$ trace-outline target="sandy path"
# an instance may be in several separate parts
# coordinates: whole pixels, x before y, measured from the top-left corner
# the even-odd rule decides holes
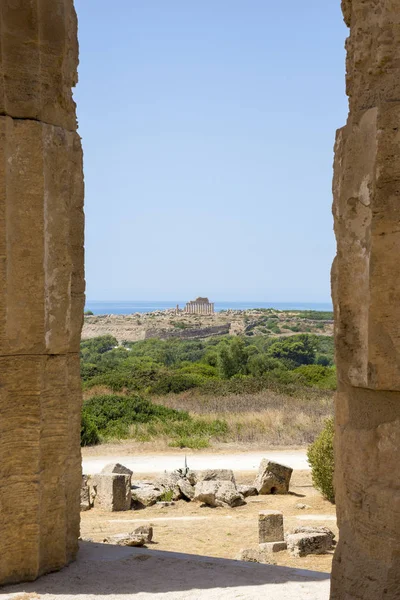
[[[262,459],[267,458],[289,466],[296,470],[310,470],[305,451],[268,451],[266,452],[249,452],[226,454],[208,454],[204,453],[188,456],[187,460],[189,468],[196,470],[215,468],[224,468],[248,472],[257,470]],[[112,462],[118,462],[129,468],[135,473],[158,473],[166,471],[171,471],[184,466],[184,454],[180,453],[172,454],[148,455],[117,455],[113,454],[93,457],[89,456],[83,456],[83,473],[88,474],[94,474],[100,472],[105,465]]]

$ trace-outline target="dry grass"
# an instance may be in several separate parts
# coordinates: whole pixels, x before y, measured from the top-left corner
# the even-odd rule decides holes
[[[176,394],[153,397],[152,402],[175,409],[187,411],[197,422],[197,428],[188,430],[177,436],[175,424],[162,422],[138,423],[130,426],[130,436],[139,443],[147,443],[157,441],[158,445],[165,448],[174,443],[177,437],[183,440],[185,447],[202,448],[222,442],[256,447],[265,446],[304,446],[312,443],[323,428],[326,419],[333,415],[333,392],[308,389],[298,393],[294,396],[267,390],[252,394],[247,393],[226,395],[205,396],[194,390]],[[84,392],[85,400],[95,395],[112,393],[106,386],[98,386]],[[217,433],[210,436],[208,432],[216,421],[223,422],[227,424],[227,432]],[[204,433],[201,433],[201,421],[204,425]]]
[[[329,392],[312,391],[301,397],[294,397],[276,393],[269,390],[265,390],[256,394],[243,394],[223,396],[204,396],[191,393],[163,396],[153,398],[153,402],[176,409],[186,410],[194,417],[200,418],[206,421],[224,420],[228,424],[229,433],[225,441],[238,443],[259,445],[260,443],[279,446],[302,445],[311,443],[323,428],[325,420],[333,414],[333,394]]]

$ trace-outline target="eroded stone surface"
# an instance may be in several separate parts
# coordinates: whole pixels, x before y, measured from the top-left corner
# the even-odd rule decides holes
[[[336,401],[335,486],[340,535],[333,566],[331,600],[380,600],[400,597],[400,412],[400,133],[400,9],[398,0],[344,0],[342,4],[346,22],[350,29],[350,37],[347,43],[347,89],[350,99],[350,113],[346,126],[338,132],[335,151],[334,211],[337,254],[332,271],[332,289],[335,311],[336,357],[339,385]]]
[[[76,18],[72,0],[8,0],[0,3],[0,299],[0,537],[2,544],[0,567],[0,584],[33,579],[44,573],[60,568],[75,558],[78,548],[81,476],[80,436],[81,414],[81,387],[79,365],[79,345],[84,299],[83,244],[83,184],[81,143],[76,131],[76,117],[71,88],[76,83],[77,51]]]

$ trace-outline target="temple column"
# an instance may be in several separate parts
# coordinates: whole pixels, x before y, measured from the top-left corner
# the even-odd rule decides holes
[[[78,47],[76,17],[72,0],[2,1],[0,15],[1,41],[0,72],[0,427],[0,584],[34,579],[44,573],[61,568],[75,558],[78,548],[80,512],[81,461],[80,448],[81,392],[79,349],[84,303],[83,239],[84,232],[82,154],[71,90],[77,80]]]
[[[340,534],[333,565],[331,600],[393,600],[400,596],[400,241],[400,0],[378,0],[368,5],[364,0],[343,0],[342,4],[350,35],[347,44],[347,92],[349,96],[350,112],[346,126],[337,133],[335,152],[334,211],[337,254],[332,271],[332,286],[335,311],[335,331],[338,390],[336,399],[335,470],[336,499]]]

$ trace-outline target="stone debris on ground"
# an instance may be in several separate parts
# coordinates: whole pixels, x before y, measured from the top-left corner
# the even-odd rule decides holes
[[[294,557],[303,557],[312,554],[324,554],[332,550],[335,544],[334,539],[335,535],[331,530],[325,527],[319,527],[315,528],[309,527],[298,527],[293,532],[286,535],[286,540],[289,553]]]
[[[263,543],[259,544],[259,549],[263,550],[266,552],[271,553],[275,553],[287,550],[287,542],[285,541],[274,541],[276,542],[271,542]]]
[[[237,489],[236,485],[231,481],[227,480],[223,481],[217,480],[205,480],[197,483],[195,487],[195,492],[194,501],[200,502],[212,507],[222,507],[226,506],[233,507],[244,505],[245,501],[243,496]]]
[[[121,546],[140,547],[144,546],[147,542],[147,538],[145,535],[132,533],[123,533],[119,534],[115,534],[104,538],[103,543],[111,544]]]
[[[260,464],[258,473],[254,485],[256,488],[259,495],[276,494],[287,494],[289,491],[290,480],[292,475],[293,470],[292,468],[267,459],[263,459]]]
[[[257,548],[253,548],[241,549],[238,554],[236,560],[248,562],[253,562],[263,564],[275,565],[276,561],[272,557],[270,552],[263,548],[259,547]]]
[[[258,494],[256,487],[252,485],[237,485],[238,490],[243,496],[245,498],[253,496],[257,496]]]
[[[152,542],[153,538],[153,527],[149,525],[143,525],[136,528],[133,533],[135,535],[142,536],[146,539],[146,543],[148,543]]]
[[[187,468],[165,473],[154,481],[132,480],[132,471],[120,463],[108,463],[99,474],[92,476],[83,475],[81,493],[81,511],[88,510],[96,504],[105,510],[118,511],[141,509],[157,504],[164,507],[171,506],[174,501],[180,500],[201,502],[212,507],[235,507],[243,505],[247,497],[270,493],[287,493],[292,472],[291,468],[263,459],[255,485],[237,485],[233,471],[229,469],[210,469],[194,471]],[[281,541],[279,540],[263,540],[267,541]]]

